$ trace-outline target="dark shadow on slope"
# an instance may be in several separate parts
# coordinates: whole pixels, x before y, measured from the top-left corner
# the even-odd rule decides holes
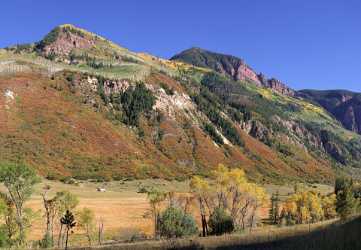
[[[259,243],[246,245],[242,245],[242,243],[231,243],[227,246],[223,246],[211,248],[211,249],[226,250],[301,250],[356,250],[361,249],[361,243],[360,239],[361,229],[361,217],[341,225],[333,225],[323,230],[318,231],[305,235],[292,237],[280,240],[263,243]]]

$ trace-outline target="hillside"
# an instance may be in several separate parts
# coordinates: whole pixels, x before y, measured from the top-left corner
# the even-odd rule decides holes
[[[42,41],[32,44],[20,45],[0,50],[0,161],[25,161],[49,178],[59,179],[68,176],[85,179],[149,178],[183,179],[194,174],[207,175],[219,162],[232,167],[242,167],[252,179],[267,182],[280,182],[300,180],[327,182],[333,181],[335,171],[359,173],[361,154],[361,137],[345,128],[323,108],[304,99],[293,97],[293,91],[284,85],[281,90],[273,84],[276,80],[262,80],[261,75],[255,73],[257,78],[243,77],[243,71],[233,74],[234,67],[250,69],[233,57],[227,57],[221,69],[215,64],[197,64],[198,58],[180,61],[170,61],[146,54],[132,52],[97,35],[71,25],[62,25],[50,32]]]
[[[241,59],[231,55],[227,55],[213,52],[209,51],[199,48],[191,48],[180,53],[172,57],[170,60],[183,62],[191,64],[198,67],[209,68],[219,73],[227,75],[236,81],[250,81],[259,86],[270,88],[279,93],[287,95],[292,96],[294,95],[294,91],[290,88],[280,81],[274,78],[267,79],[267,77],[261,73],[258,73],[255,71]]]
[[[345,90],[330,90],[326,91],[312,90],[302,90],[297,92],[298,96],[306,99],[320,105],[328,111],[338,120],[342,123],[344,127],[348,129],[357,133],[361,134],[361,94]]]

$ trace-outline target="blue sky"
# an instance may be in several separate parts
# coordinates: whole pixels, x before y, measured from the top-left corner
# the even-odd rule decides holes
[[[361,91],[361,0],[241,0],[184,0],[180,1],[162,0],[101,0],[3,0],[1,4],[0,27],[0,47],[20,43],[38,41],[55,26],[65,23],[71,23],[99,34],[123,46],[135,51],[145,51],[158,56],[168,58],[184,49],[195,46],[223,53],[239,56],[257,71],[278,78],[296,89],[308,88],[327,89],[347,89]]]

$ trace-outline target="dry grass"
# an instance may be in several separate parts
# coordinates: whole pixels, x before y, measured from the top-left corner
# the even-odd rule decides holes
[[[135,250],[142,249],[199,249],[241,249],[243,247],[251,246],[247,249],[259,249],[250,247],[255,244],[272,244],[275,242],[286,240],[295,237],[300,238],[308,235],[314,232],[318,232],[328,228],[337,222],[336,220],[332,220],[309,225],[301,225],[290,227],[281,228],[271,227],[263,228],[242,234],[235,234],[219,236],[214,236],[203,238],[195,238],[179,239],[156,241],[148,241],[133,243],[117,244],[105,246],[99,246],[91,248],[73,248],[77,250],[89,249],[126,250],[131,249]],[[286,249],[293,249],[291,248],[283,248]]]
[[[42,238],[45,228],[45,224],[42,217],[43,211],[41,195],[43,185],[49,185],[52,187],[49,193],[49,197],[53,195],[58,191],[67,190],[79,197],[80,202],[78,210],[84,207],[88,207],[94,211],[97,220],[103,219],[104,223],[105,234],[107,239],[127,239],[123,232],[135,232],[143,233],[149,236],[153,235],[153,225],[152,220],[149,216],[149,206],[146,195],[138,192],[142,186],[148,189],[155,188],[162,191],[169,192],[169,191],[176,192],[180,196],[189,192],[188,185],[188,181],[167,181],[159,179],[146,179],[148,180],[120,181],[116,181],[105,183],[101,183],[83,182],[77,185],[72,185],[46,180],[36,186],[34,195],[26,205],[34,210],[39,212],[39,215],[30,231],[29,236],[30,240],[38,240]],[[286,196],[293,192],[293,186],[264,185],[269,194],[279,191],[281,198]],[[307,189],[318,189],[323,193],[327,193],[331,191],[332,187],[324,185],[316,185],[314,186],[306,186]],[[194,204],[189,208],[199,222],[198,208],[197,204]],[[259,216],[265,219],[268,215],[267,204],[260,212]],[[81,244],[85,239],[85,237],[72,237],[77,244]],[[97,192],[96,187],[105,187],[107,192]],[[77,228],[74,233],[79,236],[83,233]],[[264,230],[260,228],[253,233]],[[128,233],[128,239],[131,237]]]

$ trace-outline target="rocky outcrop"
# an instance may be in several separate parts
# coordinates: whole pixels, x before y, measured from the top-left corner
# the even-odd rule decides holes
[[[63,25],[55,28],[36,45],[37,50],[44,56],[48,57],[53,56],[57,56],[63,59],[69,56],[71,52],[75,49],[88,49],[92,48],[95,44],[96,39],[100,39],[96,36],[90,35],[90,33],[79,28],[77,28],[71,25]]]
[[[262,85],[263,86],[271,89],[274,91],[284,95],[290,96],[294,96],[295,92],[285,84],[283,83],[279,80],[274,78],[268,79],[262,74],[262,73],[258,75],[258,77]]]
[[[295,92],[290,88],[280,81],[274,78],[268,79],[262,74],[258,74],[249,66],[241,59],[233,56],[213,52],[198,48],[191,48],[180,53],[170,59],[180,61],[191,64],[196,66],[201,67],[209,68],[218,72],[219,73],[230,76],[233,80],[238,81],[250,81],[258,86],[261,86],[269,88],[276,92],[286,95],[293,96]]]
[[[258,85],[261,84],[256,73],[241,59],[233,56],[216,53],[199,48],[193,48],[184,51],[179,54],[172,57],[171,60],[181,61],[192,64],[196,66],[201,67],[210,68],[218,72],[229,76],[235,80],[248,80],[252,81]]]
[[[270,142],[270,132],[267,127],[264,126],[261,122],[254,120],[251,124],[251,129],[249,133],[251,136],[263,142],[268,145]]]
[[[59,32],[59,34],[56,40],[52,43],[44,47],[43,52],[46,55],[53,53],[57,55],[68,56],[74,48],[75,49],[88,49],[95,45],[94,41],[80,36],[76,34],[74,34],[70,32],[65,31],[63,32]]]

